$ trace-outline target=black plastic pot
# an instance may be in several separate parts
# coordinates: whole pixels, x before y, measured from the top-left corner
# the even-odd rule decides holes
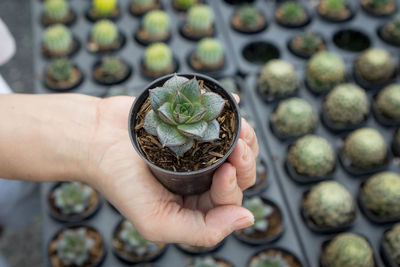
[[[212,27],[212,33],[207,35],[195,36],[187,34],[184,29],[185,25],[186,25],[186,21],[182,22],[181,22],[179,26],[179,33],[180,33],[182,37],[186,38],[188,40],[197,42],[204,38],[209,37],[213,37],[217,35],[216,30],[215,23],[213,23],[211,27]]]
[[[400,46],[400,41],[398,41],[392,38],[386,34],[385,33],[384,28],[386,24],[383,25],[378,27],[377,32],[378,36],[384,41],[389,44],[395,46]]]
[[[131,5],[129,5],[128,10],[129,8],[129,12],[132,16],[137,17],[141,17],[147,13],[148,12],[155,9],[161,9],[162,11],[163,7],[162,3],[159,2],[161,1],[157,1],[157,3],[158,7],[156,7],[141,13],[134,13],[132,10]]]
[[[110,86],[119,84],[124,82],[131,76],[132,72],[132,67],[126,62],[122,60],[122,61],[125,65],[126,69],[125,73],[122,77],[118,78],[103,79],[99,79],[94,73],[94,72],[98,66],[99,67],[102,63],[101,60],[97,60],[93,66],[92,71],[93,80],[102,85]]]
[[[394,156],[399,157],[400,157],[400,143],[396,141],[396,137],[397,133],[399,130],[396,130],[393,134],[391,146],[392,151],[394,155]]]
[[[214,246],[209,248],[203,247],[200,248],[202,249],[196,249],[195,247],[185,246],[178,244],[176,244],[176,247],[182,251],[190,255],[199,255],[208,254],[216,251],[220,249],[225,243],[225,239],[221,241],[221,242]]]
[[[325,127],[334,133],[338,134],[341,133],[355,130],[364,126],[367,122],[369,115],[368,117],[368,113],[364,118],[362,122],[355,124],[339,125],[332,121],[328,116],[324,110],[322,110],[320,114],[320,119],[322,123],[323,123]]]
[[[306,14],[306,18],[303,22],[292,24],[294,23],[288,23],[284,21],[278,19],[276,12],[279,10],[280,6],[279,6],[277,10],[274,12],[274,16],[276,23],[283,27],[291,29],[301,28],[304,27],[309,24],[312,20],[312,16],[310,12],[303,6],[304,10]]]
[[[308,133],[302,134],[303,135],[291,136],[287,135],[279,132],[274,122],[273,123],[271,119],[269,119],[269,125],[272,132],[276,138],[283,142],[289,141],[291,142],[299,138],[308,134],[312,134],[315,130],[316,127],[317,129],[317,124],[316,126],[313,130]],[[276,110],[277,109],[274,109],[274,115]]]
[[[93,7],[90,6],[87,10],[86,9],[85,15],[88,21],[92,22],[93,23],[99,20],[101,20],[104,18],[99,17],[95,17],[91,16],[90,11],[91,11]],[[122,11],[121,7],[118,5],[117,4],[116,8],[118,11],[118,15],[116,16],[112,16],[104,19],[107,19],[115,22],[116,21],[121,17],[123,12]]]
[[[296,56],[301,58],[303,59],[307,59],[311,58],[314,54],[320,51],[322,51],[322,49],[313,53],[308,53],[301,51],[295,49],[293,45],[293,42],[295,37],[292,37],[287,43],[287,47],[290,52]],[[324,39],[323,42],[324,46],[325,44],[325,51],[326,49],[326,43]]]
[[[117,47],[112,47],[107,49],[101,50],[94,50],[89,48],[88,45],[91,40],[91,38],[90,34],[88,35],[86,47],[89,52],[95,54],[108,54],[116,52],[120,50],[125,46],[126,42],[126,38],[124,34],[120,31],[118,32],[118,36],[119,46]]]
[[[48,50],[45,48],[43,42],[41,46],[41,51],[44,58],[48,59],[52,59],[57,58],[66,57],[70,58],[76,54],[80,49],[81,45],[79,40],[76,36],[72,36],[73,40],[72,46],[70,50],[64,55],[57,55],[53,54]]]
[[[238,11],[237,9],[233,15],[232,15],[230,24],[231,28],[239,33],[244,34],[255,34],[259,33],[263,31],[268,27],[268,23],[266,18],[264,14],[260,13],[260,17],[261,15],[264,21],[264,24],[259,26],[258,28],[252,29],[239,28],[234,25],[233,20],[234,16],[236,16],[236,12]]]
[[[369,15],[376,17],[386,17],[391,15],[395,13],[397,9],[396,6],[396,1],[394,1],[395,8],[394,8],[393,12],[386,14],[380,14],[374,11],[373,9],[369,8],[363,4],[362,5],[362,0],[360,4],[360,5],[365,12]]]
[[[285,255],[289,255],[294,258],[294,260],[299,266],[303,266],[303,265],[298,257],[292,252],[284,248],[276,246],[266,246],[253,253],[252,255],[248,260],[246,267],[250,267],[251,266],[251,262],[254,257],[256,257],[266,251],[271,250],[275,250],[281,252],[281,254]],[[290,267],[292,267],[291,265]]]
[[[79,80],[67,87],[62,88],[55,86],[52,85],[46,82],[46,72],[44,75],[42,79],[43,82],[42,82],[45,87],[53,91],[60,92],[65,92],[73,90],[77,88],[81,85],[84,80],[85,76],[81,70],[75,65],[73,66],[80,72],[81,76]]]
[[[144,40],[140,38],[139,39],[139,34],[138,34],[141,29],[142,29],[142,25],[139,25],[139,26],[135,31],[133,34],[133,37],[135,41],[139,44],[143,46],[148,46],[154,43],[162,42],[165,43],[169,43],[172,38],[172,34],[173,36],[171,29],[167,37],[163,40],[159,40],[155,41],[151,40]]]
[[[380,242],[380,254],[383,261],[387,267],[399,267],[399,266],[391,256],[388,250],[387,250],[384,241],[385,243],[385,236],[388,231],[392,229],[388,229],[384,231]]]
[[[389,127],[396,127],[400,126],[400,119],[392,119],[388,117],[381,113],[377,107],[375,102],[372,103],[372,104],[372,112],[375,118],[378,122],[384,126]],[[374,102],[375,101],[376,98],[374,97]]]
[[[223,164],[232,152],[238,140],[241,127],[241,117],[239,113],[239,108],[233,96],[229,93],[215,80],[205,75],[199,74],[178,73],[179,76],[183,76],[189,79],[195,77],[205,82],[203,83],[213,91],[219,94],[230,103],[234,113],[236,122],[235,136],[233,138],[233,142],[231,147],[225,155],[219,161],[212,165],[200,170],[188,172],[175,172],[163,169],[150,162],[145,156],[140,147],[137,140],[136,134],[134,130],[136,125],[136,117],[139,110],[148,97],[150,89],[160,86],[167,80],[171,78],[174,74],[164,76],[156,80],[146,87],[139,97],[138,96],[132,106],[129,116],[129,133],[133,146],[141,157],[148,165],[151,171],[161,184],[162,184],[169,190],[174,193],[181,195],[190,195],[203,193],[209,189],[211,185],[213,175],[217,168]]]
[[[173,69],[170,73],[164,74],[160,76],[156,77],[151,77],[144,69],[145,67],[144,60],[143,56],[142,59],[140,60],[141,64],[140,62],[141,69],[140,67],[140,72],[143,77],[148,80],[153,80],[169,74],[178,72],[180,67],[179,61],[175,55],[173,55]]]
[[[70,26],[74,24],[76,20],[77,16],[76,17],[76,12],[72,9],[70,9],[70,12],[68,16],[70,17],[69,19],[62,22],[46,22],[45,18],[45,14],[43,12],[43,15],[41,17],[41,22],[44,27],[48,27],[48,26],[60,23],[66,25],[66,26]]]
[[[328,17],[323,14],[322,15],[319,11],[319,7],[317,7],[317,12],[321,19],[322,19],[328,22],[333,23],[341,23],[349,21],[353,19],[356,13],[356,12],[352,6],[353,5],[346,4],[346,6],[349,10],[350,11],[350,15],[346,18],[342,19],[337,19]]]
[[[373,82],[365,80],[360,74],[357,69],[354,61],[353,68],[353,77],[356,83],[362,88],[366,90],[378,91],[379,90],[391,84],[396,82],[396,69],[393,74],[388,80],[382,81]]]
[[[205,74],[213,77],[218,76],[219,76],[222,71],[227,67],[227,56],[225,52],[223,60],[224,60],[223,65],[218,68],[213,69],[205,68],[198,69],[192,65],[192,60],[195,56],[195,54],[196,52],[194,48],[187,56],[186,58],[187,64],[193,71]]]

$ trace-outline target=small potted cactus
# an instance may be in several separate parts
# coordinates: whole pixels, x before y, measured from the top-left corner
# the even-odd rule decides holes
[[[243,205],[248,210],[253,214],[254,218],[254,224],[251,226],[234,232],[234,236],[243,242],[254,245],[258,245],[268,243],[273,241],[279,238],[283,232],[283,218],[280,210],[276,204],[269,200],[258,196],[254,196],[254,197],[244,200]]]
[[[327,233],[344,230],[352,224],[356,217],[355,204],[351,195],[344,186],[334,181],[324,181],[314,186],[303,194],[302,204],[302,208],[301,210],[307,226],[312,230],[318,232]]]
[[[332,131],[353,130],[357,128],[367,120],[369,111],[369,101],[364,90],[355,84],[345,83],[337,86],[328,94],[323,104],[322,120],[327,127]]]
[[[232,96],[214,80],[201,74],[175,74],[162,77],[150,84],[136,100],[132,106],[129,118],[129,132],[133,145],[139,154],[146,162],[158,180],[168,189],[172,192],[182,195],[198,194],[207,191],[210,187],[213,173],[227,158],[231,153],[238,140],[240,131],[240,118],[238,105]]]
[[[295,1],[288,1],[284,3],[276,10],[274,15],[277,22],[279,24],[282,26],[290,28],[295,28],[302,27],[308,24],[311,20],[309,15],[303,6],[298,3]]]
[[[289,63],[282,60],[274,59],[266,63],[262,69],[259,75],[258,80],[258,85],[257,89],[260,94],[265,101],[269,102],[280,99],[295,95],[298,89],[298,80],[293,66]]]
[[[73,23],[75,21],[76,17],[75,13],[72,11],[67,0],[46,0],[44,3],[43,8],[44,6],[44,12],[42,16],[41,21],[44,26],[49,26],[55,24],[62,24],[69,25]]]
[[[80,85],[83,80],[83,74],[69,59],[65,58],[60,58],[58,59],[54,59],[45,70],[44,81],[45,86],[51,90],[60,91],[64,91],[71,90],[75,88]]]
[[[320,16],[325,19],[331,22],[342,22],[350,20],[353,16],[353,12],[347,2],[347,0],[320,0],[317,10]]]
[[[400,46],[400,14],[398,14],[395,16],[378,30],[378,33],[382,39],[388,43],[396,46]]]
[[[381,124],[388,126],[400,126],[400,84],[393,84],[386,87],[379,92],[375,99],[373,106],[374,115]]]
[[[324,41],[321,36],[315,33],[307,31],[306,31],[299,34],[294,37],[289,41],[288,46],[289,50],[295,55],[302,58],[307,59],[319,52],[322,51],[326,50],[326,46]]]
[[[160,1],[158,0],[131,0],[130,9],[131,14],[135,16],[141,16],[148,12],[152,10],[159,9],[162,7]]]
[[[243,192],[246,197],[250,197],[261,193],[266,189],[268,185],[267,166],[267,165],[264,160],[263,161],[259,155],[256,159],[256,180],[254,185],[247,189]]]
[[[47,27],[44,33],[42,48],[42,52],[45,57],[52,58],[70,56],[78,50],[78,42],[75,40],[70,31],[67,27],[61,24],[58,24]]]
[[[378,223],[389,223],[391,222],[400,221],[400,175],[393,172],[382,172],[372,176],[361,185],[360,190],[359,198],[362,209],[369,219]]]
[[[225,64],[224,48],[222,44],[218,39],[210,38],[203,38],[198,44],[196,50],[191,53],[188,58],[189,64],[195,71],[204,72],[210,72],[217,71],[223,68]]]
[[[117,226],[114,232],[113,237],[112,243],[113,247],[113,253],[121,260],[127,263],[132,264],[136,264],[136,263],[152,261],[161,256],[164,251],[165,253],[166,245],[161,243],[155,243],[147,240],[143,237],[141,235],[133,225],[133,224],[126,220],[122,220]]]
[[[203,4],[198,4],[200,5],[195,5],[190,8],[188,12],[186,20],[182,25],[180,29],[181,34],[187,39],[197,41],[205,37],[210,37],[215,35],[214,18],[213,12],[211,8],[207,5]]]
[[[49,194],[48,201],[50,209],[50,215],[57,220],[64,222],[76,222],[81,221],[94,215],[100,206],[100,199],[98,193],[90,187],[84,184],[77,182],[67,182],[63,183],[59,183],[54,186]]]
[[[267,22],[265,16],[256,8],[249,4],[245,4],[237,9],[233,15],[231,19],[231,24],[232,28],[241,33],[250,34],[254,33],[258,33],[264,30],[267,26]]]
[[[93,70],[93,76],[95,81],[101,84],[109,86],[109,85],[113,85],[121,83],[128,79],[131,73],[131,67],[121,59],[116,56],[105,56],[99,61],[95,63]]]
[[[335,169],[335,155],[331,146],[324,138],[313,135],[307,135],[297,140],[294,144],[289,146],[286,164],[286,169],[288,172],[290,177],[297,182],[302,183],[309,183],[326,179],[329,179]]]
[[[170,39],[171,35],[171,30],[170,19],[167,13],[161,10],[153,10],[147,13],[146,13],[142,20],[141,25],[135,34],[135,38],[137,42],[143,45],[148,45],[152,43],[159,42],[166,42]]]
[[[142,72],[146,77],[151,78],[157,78],[162,76],[168,74],[175,72],[178,68],[177,62],[174,58],[172,53],[170,49],[166,44],[162,43],[157,43],[150,45],[146,48],[144,57],[142,61]]]
[[[256,252],[249,260],[246,267],[266,267],[264,266],[271,267],[269,266],[278,267],[301,267],[303,266],[297,256],[285,249],[277,247],[273,247],[269,248],[265,248],[261,250]]]
[[[204,257],[196,257],[190,260],[189,260],[187,265],[184,266],[188,267],[233,267],[234,265],[228,261],[224,259],[218,257],[210,256],[206,256]]]
[[[117,27],[112,21],[108,20],[100,20],[95,23],[92,28],[89,39],[88,38],[87,48],[90,52],[95,53],[103,53],[116,51],[120,49],[125,44],[125,39],[123,35],[119,32]]]
[[[316,114],[311,105],[304,100],[300,98],[296,97],[281,101],[275,111],[271,116],[270,120],[271,126],[275,135],[280,139],[284,140],[288,138],[294,137],[298,137],[312,132],[316,129],[318,122],[318,118]]]
[[[375,16],[386,16],[390,15],[394,13],[396,9],[396,1],[394,0],[361,0],[361,5],[364,10],[368,13]]]
[[[118,0],[92,0],[92,5],[88,10],[86,14],[86,17],[92,22],[103,19],[115,20],[119,18],[121,12],[118,6]]]
[[[306,84],[309,89],[314,93],[319,94],[327,92],[337,85],[345,81],[346,77],[346,69],[345,64],[342,58],[338,55],[334,54],[330,52],[323,51],[316,54],[312,57],[308,63],[306,71]]]
[[[185,12],[190,9],[193,5],[203,2],[200,0],[172,0],[172,4],[174,8],[178,11]]]
[[[366,89],[372,89],[374,90],[379,89],[386,85],[390,83],[394,80],[396,75],[395,64],[392,57],[390,53],[383,49],[377,48],[369,49],[362,53],[359,58],[355,60],[354,67],[354,77],[357,83],[361,86]]]
[[[385,231],[381,244],[382,257],[385,262],[386,265],[394,267],[395,265],[400,266],[400,223],[396,223],[390,230]]]
[[[52,239],[49,244],[48,251],[51,265],[55,267],[68,267],[72,266],[81,267],[96,267],[100,266],[105,256],[106,252],[102,237],[99,232],[90,226],[77,225],[61,229]]]
[[[363,237],[357,234],[351,233],[343,233],[336,236],[331,240],[324,243],[321,258],[320,257],[322,267],[335,267],[339,266],[344,267],[372,267],[376,266],[375,264],[373,251],[368,241]]]

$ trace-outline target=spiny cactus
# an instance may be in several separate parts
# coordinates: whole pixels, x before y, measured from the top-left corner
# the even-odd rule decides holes
[[[192,265],[190,266],[195,267],[223,267],[226,265],[220,263],[212,257],[211,256],[207,256],[205,257],[199,257],[195,258]]]
[[[158,250],[158,246],[156,243],[146,240],[129,221],[123,221],[121,226],[121,230],[118,235],[118,237],[122,244],[123,249],[127,252],[137,254],[135,255],[142,256],[148,254],[154,253]]]
[[[383,217],[400,217],[400,177],[398,174],[391,172],[382,172],[374,175],[366,181],[362,189],[362,196],[364,203],[368,209],[378,216]]]
[[[181,10],[187,10],[195,4],[196,4],[197,0],[172,0],[175,2],[173,2],[176,7]]]
[[[347,7],[347,0],[321,0],[319,6],[319,11],[325,16],[332,19],[338,19],[344,16],[345,15],[349,16],[349,11]]]
[[[70,11],[68,2],[65,0],[46,0],[44,4],[44,9],[45,15],[49,18],[54,21],[60,22],[67,17]]]
[[[280,103],[275,113],[272,114],[271,119],[274,125],[278,132],[287,136],[300,136],[312,132],[316,127],[318,119],[316,113],[308,103],[302,99],[298,98],[291,98],[280,102]]]
[[[343,233],[338,235],[331,241],[330,241],[325,250],[323,255],[325,266],[330,267],[335,267],[339,266],[344,267],[375,267],[372,248],[366,240],[366,239],[356,234],[350,233]]]
[[[197,58],[205,68],[208,68],[213,69],[220,66],[224,59],[224,50],[222,45],[220,41],[216,39],[212,38],[204,38],[198,43],[196,51],[196,56]]]
[[[397,14],[397,15],[393,17],[393,19],[388,22],[385,26],[384,29],[390,38],[399,43],[400,43],[400,14]]]
[[[319,51],[323,46],[324,48],[324,42],[320,36],[314,33],[306,31],[296,36],[293,40],[293,45],[295,49],[299,50],[308,54],[311,55],[314,53]]]
[[[301,23],[307,18],[307,14],[303,7],[298,3],[294,1],[288,1],[281,6],[278,11],[280,14],[280,18],[283,22],[291,24],[294,24]]]
[[[149,12],[144,16],[143,21],[143,27],[145,31],[150,37],[151,39],[158,40],[162,39],[169,34],[170,28],[170,20],[166,12],[165,12],[161,10],[154,10]]]
[[[45,30],[44,35],[44,45],[50,52],[50,53],[66,55],[68,52],[71,48],[73,44],[73,38],[68,28],[63,25],[59,24],[51,26],[50,26]]]
[[[368,99],[364,90],[358,86],[354,84],[346,83],[348,84],[341,84],[335,87],[327,96],[326,100],[323,105],[324,111],[329,119],[333,122],[342,125],[350,125],[359,123],[363,121],[368,113],[369,109]]]
[[[59,58],[61,59],[56,59],[51,62],[48,69],[48,73],[50,77],[54,80],[58,82],[67,80],[71,77],[73,68],[73,65],[71,61],[66,58]]]
[[[241,23],[242,24],[246,27],[248,28],[252,28],[258,25],[260,15],[261,15],[259,10],[258,10],[254,7],[252,5],[246,4],[239,8],[237,12]]]
[[[189,80],[187,78],[175,75],[164,83],[163,87],[158,87],[150,90],[150,101],[152,109],[148,111],[145,117],[144,128],[150,134],[157,136],[162,145],[171,149],[178,157],[182,155],[192,147],[195,139],[201,142],[210,142],[219,138],[220,125],[216,119],[222,111],[225,105],[224,99],[216,93],[210,92],[203,92],[196,78]]]
[[[364,52],[356,61],[356,68],[360,76],[366,80],[372,82],[384,81],[388,79],[392,76],[395,71],[395,64],[393,60],[391,55],[385,49],[373,48],[375,49],[370,49]]]
[[[385,160],[387,153],[387,146],[385,141],[381,134],[377,130],[370,128],[362,128],[352,132],[346,139],[344,145],[343,151],[345,156],[350,160],[352,166],[356,168],[369,168],[383,164]]]
[[[330,144],[323,138],[313,135],[307,135],[297,140],[294,145],[291,146],[288,153],[288,158],[289,162],[293,165],[298,174],[309,176],[323,176],[333,171],[335,164],[335,157],[334,152]]]
[[[81,228],[73,229],[69,229],[62,232],[62,237],[56,244],[57,257],[59,258],[63,266],[83,266],[90,258],[90,250],[95,246],[95,240],[88,236],[86,228]]]
[[[123,73],[126,67],[124,63],[120,58],[108,56],[109,57],[104,57],[102,60],[101,66],[101,70],[104,76],[109,77],[116,77],[122,73]]]
[[[187,24],[190,29],[197,33],[208,33],[211,28],[212,28],[213,22],[213,14],[212,10],[209,6],[202,4],[200,5],[195,5],[189,9],[187,17]]]
[[[87,207],[88,207],[91,195],[94,194],[94,190],[88,186],[78,182],[67,182],[69,183],[64,183],[54,190],[54,203],[56,207],[60,209],[63,214],[76,214],[84,212]]]
[[[392,119],[399,120],[400,118],[400,84],[393,84],[386,87],[382,90],[379,93],[376,99],[376,106],[379,111],[380,112],[385,116]]]
[[[244,233],[249,234],[251,234],[258,231],[261,232],[265,232],[268,228],[269,224],[268,217],[273,213],[273,209],[270,205],[265,204],[261,198],[257,196],[251,198],[244,201],[243,206],[247,209],[253,214],[254,218],[254,223],[253,225],[243,229]]]
[[[118,30],[114,23],[112,21],[106,20],[101,20],[97,22],[96,22],[93,27],[92,29],[91,36],[94,42],[101,47],[109,47],[111,46],[117,41],[118,37]]]
[[[355,206],[351,195],[344,186],[334,181],[324,181],[313,187],[307,195],[304,201],[304,208],[305,212],[317,226],[333,227],[337,227],[350,222],[354,219],[355,210]]]
[[[260,92],[265,94],[272,95],[280,97],[285,96],[292,94],[297,90],[298,84],[296,73],[293,66],[289,63],[285,61],[281,60],[270,60],[262,69],[260,75],[258,79],[258,88]]]
[[[170,49],[166,44],[162,43],[156,43],[147,47],[145,52],[144,63],[147,69],[148,69],[153,72],[159,73],[164,72],[173,64],[173,60],[172,53]]]
[[[93,5],[94,11],[98,17],[107,18],[111,17],[112,13],[113,13],[117,6],[117,0],[93,0]]]
[[[270,255],[265,253],[261,253],[263,254],[257,255],[257,259],[251,262],[249,267],[290,267],[291,265],[279,254],[274,255]]]
[[[345,64],[342,58],[337,55],[330,52],[323,51],[314,55],[310,60],[307,66],[306,80],[308,84],[313,90],[317,92],[321,92],[329,90],[345,80],[346,71]]]
[[[384,246],[390,255],[390,256],[400,267],[400,223],[396,223],[388,232],[387,231],[384,237]]]

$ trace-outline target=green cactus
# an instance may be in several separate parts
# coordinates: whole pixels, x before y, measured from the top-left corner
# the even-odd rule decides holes
[[[88,186],[78,182],[67,182],[69,183],[64,183],[58,187],[54,191],[54,203],[56,207],[60,209],[63,214],[77,214],[81,213],[85,211],[89,205],[90,200],[91,196],[95,193],[93,189]]]
[[[50,26],[45,30],[44,35],[44,45],[47,50],[49,50],[49,52],[54,54],[65,55],[70,51],[73,44],[73,38],[68,28],[61,24],[55,24],[57,25]]]
[[[362,122],[365,118],[368,113],[369,109],[369,103],[368,99],[364,90],[358,86],[354,84],[347,83],[345,84],[341,84],[337,86],[328,94],[323,106],[324,111],[329,119],[333,122],[340,125],[353,125]]]
[[[270,206],[263,202],[263,201],[260,197],[256,196],[249,199],[248,199],[243,202],[243,206],[247,209],[253,214],[254,218],[254,223],[253,225],[243,229],[244,233],[249,234],[251,234],[257,232],[264,232],[268,229],[269,225],[268,217],[273,213],[273,207]]]
[[[250,264],[249,267],[289,267],[291,266],[280,254],[272,255],[271,255],[264,253],[257,255],[257,258],[254,258]]]
[[[371,176],[365,183],[362,189],[362,198],[364,203],[368,209],[378,216],[383,217],[400,217],[400,177],[398,174],[391,172],[384,172]]]
[[[223,267],[227,265],[219,262],[211,256],[207,256],[205,257],[199,257],[195,258],[192,265],[190,266],[195,267]]]
[[[258,79],[258,89],[261,93],[281,97],[289,95],[295,93],[298,87],[298,82],[297,78],[296,73],[293,66],[289,63],[285,61],[276,59],[277,60],[270,60],[262,69],[260,75]]]
[[[297,140],[295,144],[290,147],[288,154],[288,158],[289,162],[293,165],[298,174],[309,176],[323,176],[333,171],[335,164],[335,155],[333,150],[329,143],[324,139],[320,137],[313,135],[307,135]]]
[[[173,2],[176,7],[181,10],[187,10],[195,4],[196,4],[197,0],[172,0],[175,2]]]
[[[94,42],[101,47],[109,47],[113,45],[118,39],[119,34],[117,28],[113,22],[108,20],[100,20],[94,24],[92,29],[91,36]]]
[[[370,128],[362,128],[352,132],[345,140],[344,147],[343,151],[345,156],[349,159],[353,167],[362,169],[369,168],[383,164],[386,158],[387,152],[387,146],[385,141],[381,134],[377,130]]]
[[[112,13],[114,12],[117,7],[117,0],[93,0],[93,5],[94,11],[96,14],[98,16],[102,18],[107,18],[111,17]]]
[[[161,10],[154,10],[149,12],[144,16],[143,21],[143,27],[145,31],[150,37],[151,39],[156,40],[161,40],[170,33],[170,20],[166,12],[165,12]]]
[[[86,228],[82,227],[81,228],[64,230],[61,238],[56,244],[56,248],[57,256],[61,262],[63,266],[83,266],[90,258],[91,250],[95,244],[95,240],[88,235]]]
[[[118,238],[121,243],[122,247],[125,251],[129,253],[133,253],[139,256],[142,256],[146,254],[152,254],[158,250],[158,246],[156,243],[146,240],[129,221],[126,220],[121,223],[121,230],[118,235]]]
[[[198,44],[196,50],[196,56],[197,58],[205,68],[208,68],[213,69],[220,66],[224,59],[224,50],[222,45],[220,41],[216,39],[212,38],[203,38]]]
[[[390,38],[399,43],[400,43],[400,14],[398,14],[392,18],[385,26],[384,29],[386,33],[389,37]]]
[[[150,90],[150,101],[152,109],[149,110],[145,117],[144,128],[149,134],[156,136],[162,145],[167,147],[176,154],[177,157],[181,156],[193,146],[195,139],[204,142],[210,142],[219,138],[220,125],[216,119],[222,111],[225,105],[225,101],[222,97],[215,93],[202,91],[198,82],[195,78],[188,80],[187,78],[175,75],[164,83],[163,87],[158,87]]]
[[[382,90],[379,93],[376,99],[375,103],[378,110],[385,116],[391,119],[399,120],[400,118],[400,84],[393,84],[386,87]]]
[[[241,24],[248,28],[253,28],[257,26],[258,26],[259,20],[260,15],[261,17],[260,11],[251,5],[247,4],[242,6],[238,9],[237,13],[239,17]]]
[[[148,69],[153,72],[159,73],[164,72],[173,64],[173,60],[172,53],[168,46],[166,44],[162,43],[154,43],[156,44],[149,45],[146,49],[144,59],[144,63],[147,69]]]
[[[311,105],[302,99],[298,98],[291,98],[280,102],[280,103],[275,113],[272,114],[271,119],[275,126],[278,132],[284,135],[289,136],[300,136],[312,132],[316,128],[318,120],[317,116]]]
[[[392,259],[400,266],[400,223],[396,223],[388,232],[387,231],[384,237],[384,242],[383,244]]]
[[[202,4],[198,4],[200,5],[195,5],[190,8],[188,12],[187,19],[187,24],[190,29],[197,33],[203,33],[205,34],[209,32],[212,27],[214,19],[212,10],[209,6]]]
[[[344,186],[334,181],[324,181],[311,188],[304,201],[303,206],[305,212],[317,226],[332,227],[338,227],[352,221],[355,216],[355,206],[351,195]]]
[[[48,69],[48,73],[50,77],[54,80],[58,82],[62,81],[66,81],[71,77],[73,69],[73,65],[71,61],[66,58],[59,58],[61,59],[56,59],[51,62]]]
[[[372,49],[368,49],[367,51],[363,52],[361,56],[357,59],[355,64],[357,71],[362,78],[370,82],[375,82],[384,81],[390,78],[394,74],[395,70],[395,64],[393,60],[391,55],[385,50],[377,48]]]
[[[117,77],[122,73],[124,73],[126,66],[124,62],[119,58],[117,57],[107,56],[102,59],[102,62],[100,67],[102,72],[104,76],[109,77]]]
[[[306,31],[296,36],[293,40],[293,44],[296,49],[308,54],[311,55],[321,50],[322,47],[324,47],[324,42],[320,36],[314,33]]]
[[[307,18],[307,14],[304,8],[298,3],[294,1],[287,1],[277,10],[280,15],[279,19],[286,23],[292,24],[296,24],[301,23]]]
[[[65,0],[46,0],[44,3],[44,11],[46,16],[50,19],[54,21],[61,22],[67,17],[70,11],[68,2]]]
[[[343,233],[338,235],[331,241],[329,243],[325,249],[323,255],[324,262],[326,267],[375,267],[373,253],[372,249],[367,240],[363,237],[356,234],[350,233]]]
[[[319,11],[325,16],[332,19],[338,19],[340,18],[349,16],[350,12],[347,7],[347,0],[321,0],[319,6]]]
[[[322,51],[314,55],[310,60],[307,66],[306,80],[308,84],[313,90],[317,92],[321,92],[329,90],[345,80],[346,70],[345,64],[342,58],[337,55],[330,52]]]
[[[376,9],[380,9],[385,7],[389,5],[390,4],[394,3],[394,0],[365,0],[366,5],[370,7],[371,8]]]

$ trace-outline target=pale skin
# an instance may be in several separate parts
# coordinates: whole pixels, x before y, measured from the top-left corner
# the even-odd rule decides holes
[[[214,174],[212,185],[210,190],[200,195],[182,197],[166,190],[154,177],[145,163],[135,151],[130,141],[128,131],[128,114],[134,98],[121,96],[105,99],[75,94],[41,95],[0,95],[0,177],[43,182],[58,181],[81,181],[95,188],[105,196],[127,219],[131,221],[145,238],[152,241],[178,243],[201,246],[214,246],[233,231],[247,227],[254,223],[254,216],[242,206],[242,191],[254,184],[256,173],[255,159],[258,153],[257,139],[254,131],[243,118],[239,142],[228,159]]]

